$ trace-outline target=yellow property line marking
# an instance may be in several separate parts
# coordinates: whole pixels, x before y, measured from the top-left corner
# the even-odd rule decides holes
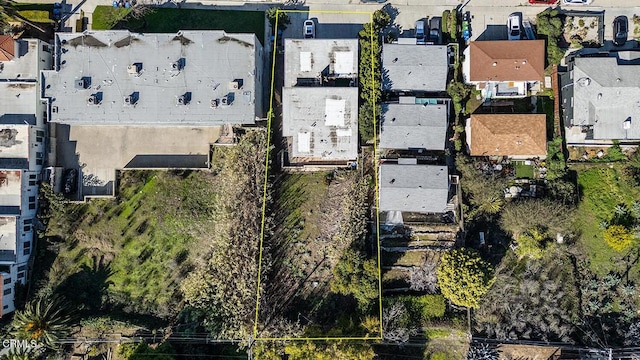
[[[380,246],[379,223],[379,214],[377,210],[379,206],[379,193],[377,157],[377,139],[376,135],[377,127],[375,119],[376,115],[376,106],[374,93],[372,93],[374,137],[374,154],[375,190],[377,259],[378,272],[379,318],[379,330],[380,336],[374,337],[315,337],[299,338],[301,337],[261,338],[258,337],[258,329],[259,311],[261,292],[261,269],[263,253],[264,234],[266,211],[266,203],[269,166],[269,154],[271,130],[271,122],[274,116],[273,107],[273,102],[275,87],[275,70],[278,39],[278,20],[280,12],[303,13],[323,13],[346,14],[367,14],[370,18],[370,23],[373,23],[373,12],[368,12],[348,11],[314,10],[307,11],[303,10],[284,10],[276,9],[275,34],[273,44],[272,66],[271,73],[271,84],[269,104],[269,110],[267,114],[267,149],[265,163],[265,172],[263,190],[262,221],[261,220],[260,242],[258,276],[256,295],[256,306],[254,328],[254,341],[328,341],[351,340],[382,340],[383,329],[382,326],[382,294]],[[375,86],[374,65],[375,54],[373,46],[371,46],[371,81]],[[374,32],[370,32],[370,40],[373,45],[374,40]]]

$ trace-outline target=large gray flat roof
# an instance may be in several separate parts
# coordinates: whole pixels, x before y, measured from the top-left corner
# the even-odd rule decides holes
[[[611,140],[640,139],[640,65],[619,65],[616,58],[612,57],[606,58],[575,58],[573,70],[573,117],[572,124],[576,126],[587,125],[593,125],[593,133],[594,139]]]
[[[426,213],[440,213],[444,212],[448,201],[449,183],[448,170],[446,166],[424,165],[401,165],[384,163],[380,167],[380,182],[379,211],[396,211]]]
[[[358,39],[285,39],[285,87],[296,86],[298,79],[319,79],[321,75],[333,75],[341,77],[357,77],[358,71]]]
[[[357,158],[358,132],[358,87],[292,87],[283,89],[283,136],[292,138],[291,144],[292,150],[291,157],[298,158],[312,158],[324,161],[353,160]]]
[[[384,44],[382,56],[383,69],[387,74],[383,76],[383,88],[390,90],[396,90],[436,92],[445,91],[448,72],[448,61],[447,46],[433,45]]]
[[[447,128],[447,105],[396,104],[383,104],[382,110],[383,122],[381,126],[380,141],[380,147],[390,149],[407,149],[414,148],[432,150],[444,150]]]
[[[176,34],[138,34],[125,31],[91,31],[82,33],[56,33],[57,70],[44,71],[44,94],[51,99],[52,111],[50,121],[66,124],[99,125],[218,125],[225,123],[251,124],[262,115],[262,47],[254,34],[228,34],[223,31],[181,31]]]
[[[39,59],[39,45],[44,43],[37,39],[20,39],[15,41],[15,57],[9,61],[2,61],[2,69],[0,72],[0,79],[26,81],[30,80],[35,81],[38,77],[40,68],[42,68]]]

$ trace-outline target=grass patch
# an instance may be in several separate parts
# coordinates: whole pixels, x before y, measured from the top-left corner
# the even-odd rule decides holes
[[[265,17],[264,12],[258,11],[214,10],[190,9],[156,8],[142,19],[135,19],[128,15],[128,9],[116,9],[110,6],[97,6],[93,16],[93,29],[129,29],[136,31],[150,33],[175,33],[180,30],[223,30],[229,33],[254,33],[262,43],[264,37]]]
[[[85,204],[69,204],[66,212],[57,214],[50,220],[46,235],[63,240],[57,245],[57,255],[51,267],[44,287],[67,294],[74,294],[73,304],[82,305],[90,314],[99,314],[104,305],[103,300],[108,297],[110,304],[125,311],[165,318],[177,314],[181,309],[178,285],[187,273],[191,263],[202,254],[199,245],[207,243],[211,232],[216,195],[215,176],[206,172],[187,172],[183,173],[158,171],[152,172],[127,171],[122,173],[117,199],[93,200]]]
[[[114,28],[114,26],[127,17],[131,11],[131,9],[121,8],[115,8],[112,6],[101,6],[96,6],[92,16],[92,28],[95,30],[108,30]]]
[[[516,162],[515,165],[515,173],[517,178],[525,178],[532,179],[534,176],[534,167],[531,165],[527,165],[523,163],[525,162]]]
[[[53,24],[54,22],[50,17],[50,12],[43,10],[24,10],[22,11],[18,11],[18,14],[23,17],[32,22],[39,23],[46,23]]]
[[[603,240],[603,230],[599,228],[600,221],[609,221],[613,215],[616,205],[625,204],[630,207],[634,200],[640,200],[640,191],[637,187],[633,186],[631,181],[625,173],[622,164],[602,165],[575,165],[571,168],[577,171],[578,183],[581,199],[575,218],[575,226],[581,233],[579,243],[583,246],[584,252],[590,260],[590,268],[599,275],[604,275],[619,265],[615,258],[625,255],[612,250]]]

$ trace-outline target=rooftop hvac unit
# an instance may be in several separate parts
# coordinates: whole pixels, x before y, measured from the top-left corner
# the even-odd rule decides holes
[[[100,103],[100,100],[98,95],[97,94],[93,94],[89,96],[88,100],[88,104],[92,105],[96,105]]]
[[[91,83],[91,78],[89,77],[83,77],[79,79],[76,79],[75,82],[75,88],[78,89],[88,89]]]
[[[133,95],[129,95],[124,97],[124,104],[127,105],[134,105],[136,102],[136,100],[134,96]]]
[[[219,106],[220,102],[220,100],[218,99],[212,99],[211,102],[211,108],[215,109],[216,108]]]
[[[186,96],[182,95],[177,98],[177,104],[180,105],[185,105],[187,102]]]
[[[134,63],[132,64],[127,66],[127,71],[129,75],[138,76],[140,75],[142,68],[141,63]]]
[[[226,96],[224,96],[221,100],[222,105],[228,105],[228,97]]]
[[[627,119],[623,122],[623,129],[627,130],[630,129],[631,129],[631,119],[629,118]]]
[[[229,83],[229,90],[238,90],[239,88],[239,82],[235,81]]]

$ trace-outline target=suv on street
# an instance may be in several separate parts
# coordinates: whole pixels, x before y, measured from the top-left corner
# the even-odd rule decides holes
[[[434,43],[434,44],[438,45],[442,43],[442,35],[441,26],[442,18],[440,17],[434,17],[430,19],[429,26],[430,30],[429,35],[429,41]]]

